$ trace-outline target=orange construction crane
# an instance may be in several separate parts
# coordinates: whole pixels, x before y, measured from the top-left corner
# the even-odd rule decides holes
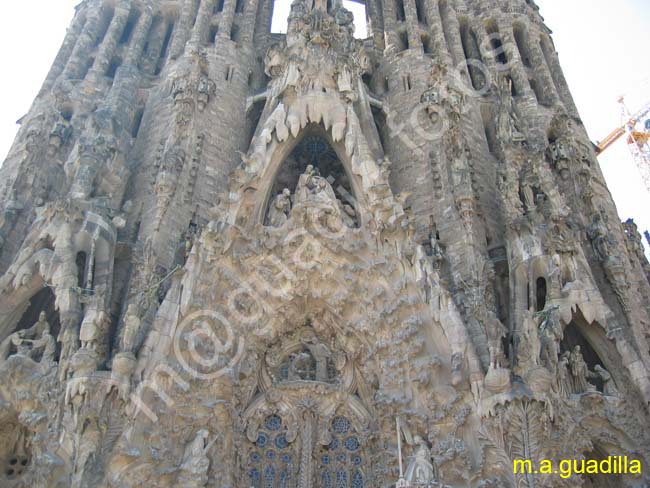
[[[627,134],[627,143],[630,150],[647,188],[650,192],[650,101],[632,116],[625,104],[623,96],[618,100],[621,105],[623,124],[607,136],[601,141],[597,143],[597,154],[600,155],[622,137]]]

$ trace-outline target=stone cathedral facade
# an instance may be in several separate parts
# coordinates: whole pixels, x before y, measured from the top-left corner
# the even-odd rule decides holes
[[[0,487],[362,488],[406,487],[645,487],[650,458],[650,269],[635,223],[621,223],[561,71],[550,33],[532,0],[367,0],[368,38],[355,38],[352,14],[337,0],[293,0],[286,34],[271,33],[272,0],[85,0],[79,4],[62,46],[0,172]],[[570,477],[513,471],[514,460],[603,460],[621,455],[643,469],[598,476],[579,472]]]

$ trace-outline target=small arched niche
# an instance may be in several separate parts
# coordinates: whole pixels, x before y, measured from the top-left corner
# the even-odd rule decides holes
[[[597,323],[589,324],[578,309],[564,329],[564,334],[560,346],[560,355],[571,352],[578,346],[589,371],[594,372],[597,366],[601,366],[612,376],[612,380],[617,388],[621,383],[620,372],[623,362],[614,345],[606,336],[604,332]],[[604,388],[603,380],[596,374],[587,379],[598,391],[603,392]]]
[[[22,330],[30,327],[37,322],[41,311],[45,312],[47,320],[50,325],[52,335],[56,337],[60,325],[59,314],[55,307],[55,296],[50,287],[44,287],[30,299],[28,308],[23,314],[15,330]]]
[[[295,195],[302,175],[306,173],[309,166],[313,167],[317,175],[328,182],[332,189],[342,211],[347,208],[354,225],[358,226],[358,204],[353,182],[349,173],[340,158],[341,149],[337,150],[332,144],[329,135],[319,126],[314,124],[304,129],[299,139],[289,154],[279,165],[265,205],[264,224],[269,225],[269,211],[274,199],[287,188],[291,193],[291,202],[295,203]]]
[[[45,320],[49,326],[49,333],[54,338],[58,337],[60,329],[60,316],[55,304],[56,300],[55,294],[50,287],[46,286],[32,296],[27,303],[23,305],[24,311],[21,316],[16,325],[7,336],[2,338],[4,340],[11,335],[20,331],[30,331],[25,338],[30,341],[41,339],[39,327],[36,325],[39,321],[42,311],[45,315]],[[30,355],[31,359],[40,360],[40,350],[34,349]],[[2,353],[10,355],[16,352],[15,347],[10,345],[9,349]],[[54,359],[58,360],[59,351],[60,347],[57,345]]]

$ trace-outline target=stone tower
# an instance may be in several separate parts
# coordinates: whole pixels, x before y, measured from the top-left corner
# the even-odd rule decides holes
[[[173,487],[258,488],[509,487],[641,487],[650,457],[650,301],[649,266],[634,222],[621,223],[561,71],[550,33],[532,0],[367,0],[368,38],[354,39],[352,14],[337,0],[296,0],[291,4],[287,34],[271,33],[272,0],[85,0],[79,5],[64,42],[0,172],[0,462],[2,487]],[[643,463],[644,471],[590,477],[513,473],[514,460],[600,460],[622,455]]]

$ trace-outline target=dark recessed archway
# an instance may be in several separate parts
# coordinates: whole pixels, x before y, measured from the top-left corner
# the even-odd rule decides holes
[[[279,194],[285,187],[294,193],[297,186],[300,175],[304,173],[308,165],[312,165],[319,171],[320,175],[329,181],[337,197],[343,202],[355,206],[354,202],[351,202],[353,193],[348,175],[336,152],[329,143],[326,137],[317,130],[313,129],[308,131],[283,162],[276,175],[271,194],[273,196]]]
[[[29,301],[29,305],[21,317],[13,332],[26,329],[33,326],[39,320],[39,316],[42,311],[46,313],[46,319],[50,327],[50,333],[56,340],[60,330],[60,316],[55,304],[56,298],[51,288],[46,286],[34,295]],[[57,346],[56,358],[58,358],[59,351]]]
[[[604,362],[589,341],[585,338],[576,322],[572,321],[565,327],[563,339],[561,343],[561,352],[572,351],[576,346],[580,346],[581,353],[590,371],[593,371],[597,365],[607,368]],[[603,392],[603,384],[601,378],[589,378],[590,383],[594,384],[599,391]]]

